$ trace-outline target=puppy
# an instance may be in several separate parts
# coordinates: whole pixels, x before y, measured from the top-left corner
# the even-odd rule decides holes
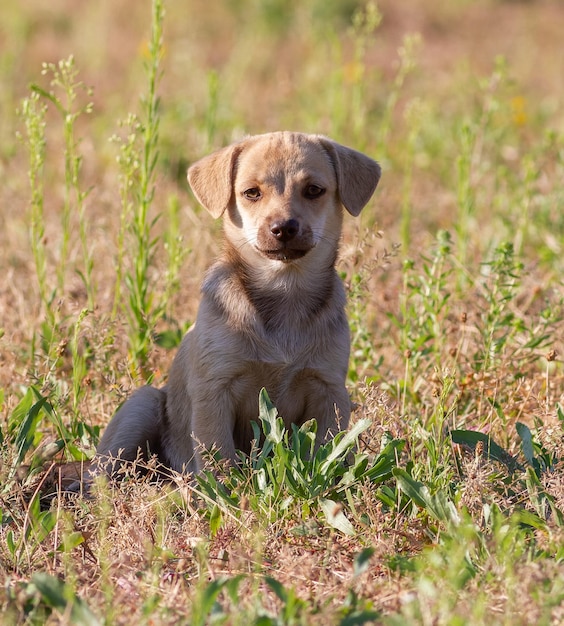
[[[351,404],[345,385],[350,349],[349,329],[345,313],[345,290],[335,270],[344,209],[356,217],[372,196],[380,177],[380,166],[367,156],[320,136],[280,131],[251,137],[207,156],[190,167],[187,178],[197,199],[216,219],[223,215],[225,239],[223,252],[204,278],[200,308],[195,323],[184,338],[170,370],[168,383],[162,390],[147,386],[137,391],[113,417],[98,446],[97,455],[102,462],[111,456],[128,461],[155,453],[164,465],[182,473],[202,470],[204,452],[216,449],[227,462],[236,463],[238,449],[248,454],[253,433],[250,422],[257,419],[259,390],[264,386],[287,427],[316,417],[319,444],[348,426]]]

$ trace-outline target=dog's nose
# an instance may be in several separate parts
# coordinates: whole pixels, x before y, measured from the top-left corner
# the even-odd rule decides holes
[[[287,242],[294,238],[299,233],[299,221],[293,219],[282,221],[276,221],[271,224],[270,231],[274,238],[282,242]]]

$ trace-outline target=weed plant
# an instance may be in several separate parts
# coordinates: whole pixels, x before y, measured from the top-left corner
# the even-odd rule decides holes
[[[151,217],[155,188],[156,167],[158,162],[158,144],[160,119],[159,110],[160,100],[157,91],[160,78],[160,65],[163,52],[163,3],[158,1],[153,3],[152,27],[146,63],[147,93],[142,99],[143,119],[131,114],[126,124],[127,137],[122,146],[118,162],[121,169],[121,185],[122,207],[121,232],[119,238],[117,285],[115,299],[117,305],[121,295],[120,282],[125,253],[124,245],[125,237],[124,229],[129,230],[133,252],[132,267],[125,272],[124,278],[128,293],[127,311],[130,328],[129,340],[132,360],[135,367],[147,377],[145,370],[149,351],[152,345],[152,335],[156,322],[164,312],[165,302],[158,302],[150,278],[156,243],[153,233],[153,228],[159,215]]]
[[[170,2],[134,3],[92,4],[66,12],[5,0],[0,21],[0,79],[2,83],[0,227],[0,612],[9,624],[226,624],[545,625],[564,623],[564,405],[563,173],[560,59],[562,7],[554,3],[450,3],[415,0],[409,12],[395,2]],[[185,176],[188,163],[245,134],[282,128],[325,133],[382,161],[384,173],[377,195],[358,221],[347,218],[338,267],[348,291],[352,347],[348,383],[356,406],[349,431],[316,448],[315,420],[288,429],[263,390],[251,453],[229,468],[214,454],[198,477],[161,474],[155,459],[132,465],[118,484],[96,479],[87,497],[64,491],[87,467],[102,429],[133,388],[146,381],[163,384],[176,347],[196,315],[200,278],[218,252],[220,230],[188,194]]]

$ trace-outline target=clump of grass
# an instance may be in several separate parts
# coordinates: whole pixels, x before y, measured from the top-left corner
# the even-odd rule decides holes
[[[297,502],[301,509],[302,523],[306,523],[315,509],[322,510],[328,524],[349,535],[355,535],[355,530],[342,509],[342,504],[353,499],[353,495],[364,481],[376,485],[389,477],[397,455],[403,447],[402,442],[387,440],[383,443],[381,453],[371,460],[368,455],[355,452],[359,436],[370,427],[368,420],[359,420],[346,432],[341,432],[333,440],[315,449],[316,427],[314,419],[299,428],[294,425],[291,432],[286,430],[264,389],[259,400],[259,417],[264,435],[264,444],[253,450],[241,469],[232,470],[226,484],[219,483],[211,471],[198,478],[199,485],[213,505],[211,529],[214,533],[219,529],[221,506],[240,508],[241,497],[245,499],[260,518],[279,524],[294,516]],[[261,432],[255,423],[255,443],[261,440]]]

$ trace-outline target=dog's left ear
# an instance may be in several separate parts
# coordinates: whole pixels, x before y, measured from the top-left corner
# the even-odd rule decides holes
[[[336,143],[329,139],[323,137],[321,141],[324,147],[329,153],[334,165],[337,176],[338,192],[342,203],[348,212],[354,216],[358,216],[373,194],[380,179],[381,169],[378,163],[362,153]]]
[[[231,200],[233,187],[233,177],[235,162],[242,149],[241,144],[233,144],[201,159],[192,165],[188,170],[188,181],[197,199],[211,214],[215,218],[220,217],[227,208]]]

